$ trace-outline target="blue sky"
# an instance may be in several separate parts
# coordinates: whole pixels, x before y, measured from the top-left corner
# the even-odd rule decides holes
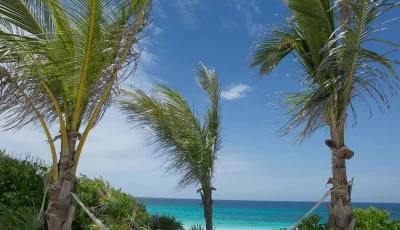
[[[285,111],[277,106],[277,92],[291,92],[301,88],[288,75],[300,75],[298,68],[291,58],[286,59],[270,77],[257,79],[256,70],[248,69],[246,62],[252,43],[271,25],[281,22],[286,12],[281,0],[221,0],[217,1],[183,0],[154,0],[153,21],[150,34],[143,42],[145,48],[136,76],[126,82],[150,92],[152,83],[161,82],[179,89],[201,114],[207,104],[207,97],[194,82],[193,71],[201,60],[207,67],[215,67],[219,74],[223,90],[222,97],[224,136],[224,147],[219,154],[218,168],[214,184],[217,190],[214,194],[214,199],[279,200],[317,201],[326,193],[325,185],[331,174],[331,155],[323,140],[330,138],[326,129],[322,129],[301,145],[293,145],[294,135],[277,138],[275,133],[282,123],[275,124]],[[162,160],[152,153],[152,148],[145,145],[141,134],[124,123],[124,117],[112,107],[88,139],[81,159],[79,172],[92,176],[101,176],[134,196],[153,197],[197,198],[196,188],[188,188],[181,191],[174,190],[178,177],[164,175],[160,165]],[[399,167],[400,157],[398,145],[400,124],[396,118],[400,117],[400,102],[393,98],[390,113],[382,115],[376,110],[371,118],[364,104],[356,104],[358,111],[358,127],[347,129],[346,140],[347,146],[356,152],[354,158],[347,163],[349,179],[354,177],[353,201],[370,202],[400,202],[400,171]],[[50,162],[50,155],[44,134],[39,131],[26,128],[16,133],[0,132],[1,147],[14,154],[29,153]],[[57,134],[57,128],[53,126],[53,133]]]

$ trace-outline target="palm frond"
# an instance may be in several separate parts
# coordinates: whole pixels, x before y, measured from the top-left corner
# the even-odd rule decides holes
[[[204,124],[200,124],[199,118],[195,116],[195,112],[190,106],[181,93],[164,85],[155,85],[155,92],[156,96],[150,96],[135,87],[132,91],[123,90],[122,93],[126,98],[118,102],[120,109],[126,114],[127,120],[145,133],[147,141],[151,144],[155,145],[156,149],[165,159],[165,167],[166,173],[173,174],[181,176],[179,181],[178,188],[183,188],[188,186],[201,184],[205,188],[210,188],[215,166],[216,153],[220,149],[221,145],[220,130],[221,132],[220,117],[220,110],[219,99],[220,91],[217,73],[213,70],[208,69],[203,64],[196,72],[196,80],[209,96],[213,104],[208,108]]]
[[[270,32],[262,48],[257,49],[253,56],[258,58],[251,66],[260,66],[260,74],[269,74],[282,59],[288,55],[287,53],[279,54],[279,58],[267,59],[272,57],[270,50],[274,50],[286,41],[291,41],[292,48],[290,52],[299,60],[299,64],[305,75],[301,81],[308,86],[305,92],[286,94],[286,98],[281,101],[284,106],[288,106],[288,111],[283,118],[289,119],[278,132],[284,136],[298,127],[304,127],[296,139],[301,141],[308,137],[316,130],[326,125],[341,125],[343,131],[348,108],[351,110],[356,125],[356,117],[355,110],[352,104],[354,99],[359,98],[370,106],[366,97],[371,97],[372,101],[376,102],[382,112],[386,111],[389,107],[387,93],[396,94],[398,87],[397,76],[393,66],[400,63],[390,58],[391,51],[384,53],[377,53],[367,48],[372,43],[393,47],[395,51],[400,47],[397,43],[375,37],[378,31],[382,31],[387,24],[398,19],[392,18],[382,22],[378,20],[382,15],[398,6],[400,2],[389,5],[383,0],[380,5],[368,0],[356,1],[348,0],[332,2],[328,0],[285,0],[286,4],[294,16],[287,23],[285,28],[295,28],[293,33],[287,33],[275,40],[270,39],[280,28]]]
[[[18,85],[23,85],[29,99],[49,101],[49,92],[56,98],[65,118],[67,123],[74,121],[74,130],[87,123],[94,115],[97,122],[110,104],[113,95],[117,90],[119,83],[135,70],[135,66],[139,59],[141,48],[138,42],[146,33],[145,29],[148,24],[147,19],[152,1],[144,0],[127,1],[123,0],[110,1],[100,0],[71,1],[67,3],[52,0],[50,1],[39,0],[9,1],[0,2],[0,17],[2,21],[12,25],[13,31],[1,31],[0,46],[1,62],[6,65],[12,79]],[[28,114],[22,115],[16,110],[7,110],[11,117],[16,117],[7,122],[8,128],[19,128],[31,122],[16,123]],[[51,123],[57,119],[54,109],[44,108],[48,112],[41,114]],[[99,101],[103,95],[108,95],[98,114],[94,114]],[[49,91],[40,90],[35,93],[30,92],[31,88],[40,89],[44,83],[48,86]],[[11,95],[15,93],[15,88],[10,87],[6,93]],[[17,106],[28,107],[22,100]],[[111,93],[106,92],[109,84],[112,84]],[[34,120],[33,115],[24,120]],[[8,107],[16,106],[13,101]],[[38,104],[37,109],[42,110]]]

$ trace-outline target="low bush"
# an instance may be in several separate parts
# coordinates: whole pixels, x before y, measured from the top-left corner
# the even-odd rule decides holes
[[[155,214],[151,216],[151,226],[152,230],[159,230],[157,229],[164,230],[184,230],[182,222],[178,220],[174,217],[169,215],[163,215]]]
[[[0,229],[31,229],[35,230],[45,228],[44,221],[36,221],[43,197],[44,193],[43,182],[50,168],[43,161],[27,156],[23,158],[19,157],[18,158],[7,155],[4,151],[0,151],[0,223],[1,221]],[[145,206],[128,193],[125,193],[120,189],[113,188],[109,183],[101,178],[97,178],[91,179],[84,175],[81,175],[75,191],[78,197],[87,208],[108,227],[112,229],[125,230],[134,230],[138,229],[153,230],[183,230],[182,223],[171,216],[159,215],[155,215],[151,216],[147,211]],[[93,222],[81,208],[77,206],[76,217],[71,228],[77,230],[98,229]]]
[[[49,168],[44,162],[39,159],[27,155],[23,157],[13,157],[6,154],[5,151],[0,150],[0,202],[11,210],[16,211],[21,208],[34,206],[40,207],[44,194],[43,182]]]
[[[356,222],[355,229],[358,230],[400,230],[400,221],[396,220],[390,220],[390,213],[385,210],[380,210],[372,206],[364,210],[360,208],[356,208],[352,211],[356,218]],[[325,227],[325,224],[320,224],[319,222],[321,218],[316,213],[310,217],[303,220],[301,224],[296,228],[299,230],[326,230],[329,229]],[[286,230],[286,228],[282,228],[278,230]]]

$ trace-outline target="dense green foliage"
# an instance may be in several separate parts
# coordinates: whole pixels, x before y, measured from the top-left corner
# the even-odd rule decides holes
[[[170,215],[163,215],[155,214],[151,216],[151,226],[153,230],[163,229],[164,230],[184,230],[182,222],[178,220],[174,217]]]
[[[390,215],[389,211],[384,210],[380,210],[372,206],[365,210],[358,208],[354,209],[353,212],[356,217],[356,229],[369,230],[381,229],[400,230],[400,221],[392,221],[389,219]]]
[[[148,227],[150,222],[150,216],[147,212],[145,206],[138,202],[130,195],[110,186],[110,184],[101,178],[90,179],[84,175],[80,177],[80,182],[77,187],[77,194],[79,198],[92,213],[101,220],[104,224],[112,229],[138,229],[141,227]],[[82,209],[78,208],[76,219],[73,224],[74,229],[90,229],[95,227],[93,223],[83,211]]]
[[[196,224],[192,225],[189,229],[190,230],[205,230],[205,228],[200,224]]]
[[[400,221],[396,220],[389,220],[390,214],[387,210],[380,210],[372,206],[365,210],[358,208],[353,209],[353,213],[356,218],[356,224],[355,229],[358,230],[400,230]],[[304,219],[301,224],[296,228],[299,230],[327,230],[324,224],[320,224],[321,217],[317,213],[308,218]],[[278,230],[286,230],[286,228],[282,228]]]
[[[321,217],[319,215],[315,214],[308,218],[303,220],[301,224],[298,227],[299,230],[322,230],[326,229],[324,224],[320,224]]]
[[[41,160],[32,158],[28,155],[22,158],[11,157],[5,154],[5,151],[0,151],[0,203],[15,211],[21,208],[28,207],[35,205],[39,206],[43,197],[43,184],[44,178],[48,170],[48,168]]]
[[[15,229],[32,230],[43,229],[44,220],[37,220],[39,210],[43,197],[43,182],[49,167],[39,159],[35,159],[28,156],[24,158],[16,158],[6,155],[4,151],[0,151],[0,229],[8,230]],[[139,202],[131,195],[123,192],[119,189],[114,188],[106,181],[101,178],[90,179],[84,175],[82,175],[76,188],[76,193],[79,198],[89,210],[107,226],[113,229],[147,229],[156,230],[160,229],[165,230],[179,230],[183,229],[182,223],[171,216],[163,215],[150,215],[146,210],[145,206]],[[80,207],[77,207],[76,219],[73,223],[73,229],[97,229],[92,221]]]
[[[43,219],[38,220],[38,214],[39,210],[37,210],[36,206],[28,207],[24,207],[20,208],[16,211],[9,210],[8,207],[0,203],[0,229],[5,230],[40,230],[44,229],[44,225],[45,223]]]

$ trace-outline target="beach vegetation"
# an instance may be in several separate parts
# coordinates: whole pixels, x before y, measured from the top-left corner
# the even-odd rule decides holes
[[[41,159],[35,158],[27,154],[25,155],[17,155],[11,156],[6,154],[5,150],[0,150],[0,203],[7,207],[12,211],[16,211],[22,208],[30,207],[34,205],[39,206],[42,201],[44,193],[44,179],[50,168]]]
[[[0,229],[5,230],[41,230],[45,229],[45,221],[42,219],[38,219],[38,215],[39,211],[35,205],[25,207],[21,207],[17,210],[13,210],[1,203],[0,204]]]
[[[7,155],[3,149],[0,153],[0,229],[11,230],[17,229],[26,230],[48,229],[44,219],[39,217],[45,189],[43,186],[43,182],[47,174],[49,167],[45,162],[40,159],[32,157],[28,155],[15,155],[13,156]],[[84,205],[104,224],[112,229],[117,229],[172,230],[179,230],[183,229],[182,222],[170,215],[152,215],[148,213],[145,206],[131,195],[113,187],[107,181],[102,178],[90,178],[81,174],[75,192]],[[97,227],[85,212],[79,207],[77,207],[75,219],[72,225],[72,229],[80,230],[93,229],[98,229]]]
[[[195,225],[190,226],[188,230],[204,230],[206,229],[202,226],[204,225],[198,224],[193,224]]]
[[[175,217],[167,214],[154,214],[152,215],[151,216],[151,229],[156,230],[160,229],[161,230],[185,230],[181,221],[176,219]]]

